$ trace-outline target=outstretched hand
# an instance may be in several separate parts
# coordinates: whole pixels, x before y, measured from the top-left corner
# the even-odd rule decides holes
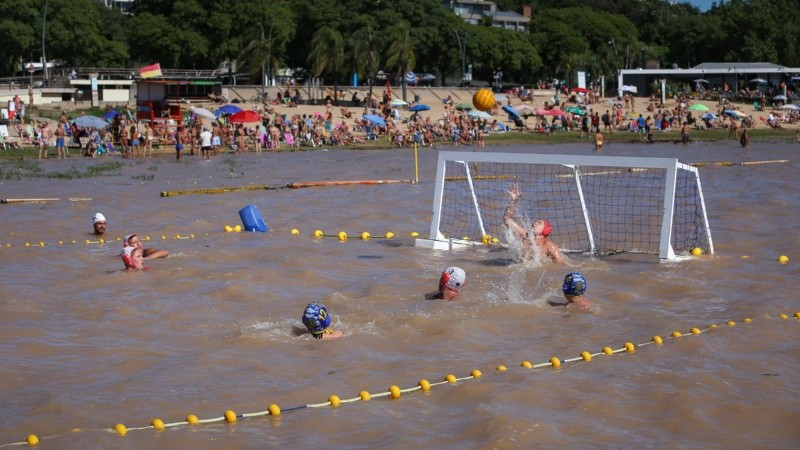
[[[509,183],[509,188],[506,192],[510,195],[512,201],[518,199],[522,197],[522,193],[519,188],[517,183]]]

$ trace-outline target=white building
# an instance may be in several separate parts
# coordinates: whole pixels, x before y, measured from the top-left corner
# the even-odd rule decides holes
[[[522,14],[510,11],[498,11],[495,2],[484,0],[452,0],[443,3],[444,7],[452,11],[468,23],[475,25],[479,24],[485,18],[491,18],[492,26],[520,32],[527,32],[531,17],[531,6],[524,6]]]

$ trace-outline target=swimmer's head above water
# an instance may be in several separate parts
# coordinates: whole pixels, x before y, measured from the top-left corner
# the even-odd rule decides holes
[[[125,265],[126,269],[131,270],[140,270],[144,268],[143,261],[143,253],[141,248],[137,247],[125,246],[120,255],[122,260]]]
[[[448,267],[441,275],[439,283],[439,291],[442,295],[442,298],[446,300],[455,300],[466,283],[466,275],[464,270],[458,267],[452,266],[454,267]]]
[[[534,222],[531,227],[534,235],[540,235],[544,237],[548,237],[552,230],[552,226],[550,222],[546,220],[540,219]]]
[[[586,280],[582,274],[577,272],[571,272],[565,277],[562,289],[565,296],[581,296],[585,293],[587,286]]]
[[[326,308],[323,304],[315,302],[307,304],[302,318],[302,322],[313,336],[318,339],[322,338],[325,332],[329,329],[331,322],[331,318]]]
[[[101,235],[105,232],[106,228],[106,219],[103,214],[98,212],[93,216],[92,223],[95,235]]]

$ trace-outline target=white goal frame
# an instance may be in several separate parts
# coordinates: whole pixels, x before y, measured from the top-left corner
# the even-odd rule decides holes
[[[662,262],[686,259],[686,255],[676,255],[672,245],[673,223],[675,208],[677,178],[679,170],[685,170],[694,175],[702,218],[704,232],[708,247],[705,251],[714,254],[713,246],[706,208],[697,168],[680,162],[673,158],[561,155],[518,153],[501,153],[449,151],[440,151],[438,157],[430,233],[428,238],[416,238],[415,246],[440,250],[450,250],[484,244],[479,241],[451,237],[447,237],[440,231],[447,162],[463,164],[468,192],[472,199],[472,207],[477,217],[482,235],[486,235],[479,202],[475,190],[473,182],[474,177],[470,165],[474,163],[495,163],[555,165],[571,169],[573,173],[582,210],[591,253],[596,253],[594,234],[589,218],[589,213],[581,185],[582,174],[580,170],[582,166],[608,167],[624,169],[662,169],[666,171],[663,189],[663,212],[660,229],[659,257]]]

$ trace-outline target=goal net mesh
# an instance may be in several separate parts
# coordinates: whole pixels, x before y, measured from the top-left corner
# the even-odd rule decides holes
[[[551,239],[567,252],[593,252],[603,254],[626,252],[659,253],[663,217],[667,170],[662,168],[613,167],[601,166],[572,166],[556,164],[446,161],[439,227],[439,238],[475,241],[480,242],[485,233],[502,241],[505,234],[503,216],[510,199],[507,191],[512,183],[518,186],[523,195],[518,203],[515,216],[520,223],[529,224],[538,219],[546,219],[552,223]],[[703,207],[695,172],[678,169],[671,240],[674,252],[687,252],[696,247],[709,251]]]

